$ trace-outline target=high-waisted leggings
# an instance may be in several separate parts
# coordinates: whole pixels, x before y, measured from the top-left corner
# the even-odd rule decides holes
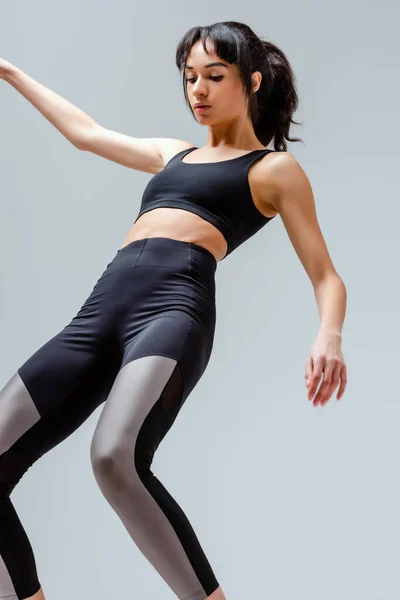
[[[211,354],[215,327],[215,282],[216,260],[208,250],[197,244],[161,237],[133,241],[118,251],[97,282],[85,303],[68,325],[33,354],[14,374],[0,392],[0,598],[25,599],[36,593],[40,587],[33,550],[10,499],[10,494],[23,475],[34,462],[76,430],[100,404],[105,403],[95,430],[90,450],[94,476],[104,496],[116,512],[136,545],[180,600],[202,600],[218,588],[218,583],[193,528],[181,508],[151,470],[154,453],[176,418],[184,402],[204,372]]]

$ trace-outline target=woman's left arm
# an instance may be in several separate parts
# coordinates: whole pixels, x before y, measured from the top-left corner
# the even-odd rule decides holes
[[[347,296],[345,284],[335,269],[326,246],[317,218],[313,193],[309,180],[302,168],[293,156],[287,152],[275,153],[266,167],[265,176],[268,183],[268,204],[276,209],[281,217],[291,242],[313,285],[320,318],[320,328],[306,360],[305,377],[308,390],[308,399],[313,401],[314,406],[326,404],[338,385],[337,401],[343,396],[347,382],[347,370],[341,347],[343,325],[345,317]],[[317,393],[316,392],[322,376],[322,381]]]

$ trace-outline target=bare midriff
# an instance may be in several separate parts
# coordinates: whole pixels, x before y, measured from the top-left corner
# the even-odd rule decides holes
[[[139,217],[130,230],[124,242],[122,247],[136,240],[153,237],[165,237],[196,244],[201,246],[208,250],[213,255],[217,262],[221,260],[225,255],[227,250],[227,243],[223,235],[215,226],[199,216],[183,209],[162,207],[150,210]]]

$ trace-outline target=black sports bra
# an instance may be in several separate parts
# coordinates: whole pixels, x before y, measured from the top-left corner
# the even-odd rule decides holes
[[[254,150],[236,158],[210,163],[182,163],[182,157],[198,148],[193,147],[177,153],[150,181],[144,191],[138,216],[135,221],[144,213],[159,207],[178,208],[183,209],[198,215],[214,225],[225,237],[227,244],[227,250],[225,257],[253,235],[274,217],[265,217],[254,205],[248,180],[248,172],[251,165],[258,159],[275,150],[265,149]]]

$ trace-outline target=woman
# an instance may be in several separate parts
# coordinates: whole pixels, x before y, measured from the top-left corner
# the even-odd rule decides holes
[[[311,187],[301,167],[286,149],[289,129],[298,102],[293,73],[284,53],[271,43],[260,40],[250,28],[234,21],[189,29],[179,44],[175,60],[183,73],[185,98],[199,123],[208,126],[208,143],[201,149],[179,139],[135,139],[103,128],[86,114],[6,61],[1,61],[1,77],[21,93],[78,149],[89,151],[126,166],[154,174],[144,192],[140,212],[125,241],[96,284],[88,299],[70,323],[23,364],[0,392],[0,597],[44,599],[31,546],[11,503],[10,494],[23,474],[38,458],[74,431],[105,400],[90,450],[96,481],[139,548],[180,600],[226,599],[186,515],[150,470],[154,454],[207,365],[212,349],[215,324],[215,274],[217,263],[279,214],[314,288],[320,314],[320,329],[306,361],[306,387],[314,406],[325,405],[338,385],[337,399],[342,398],[346,385],[346,369],[341,349],[341,332],[345,315],[346,294],[344,285],[332,264],[317,221]],[[273,138],[275,150],[265,149]]]

